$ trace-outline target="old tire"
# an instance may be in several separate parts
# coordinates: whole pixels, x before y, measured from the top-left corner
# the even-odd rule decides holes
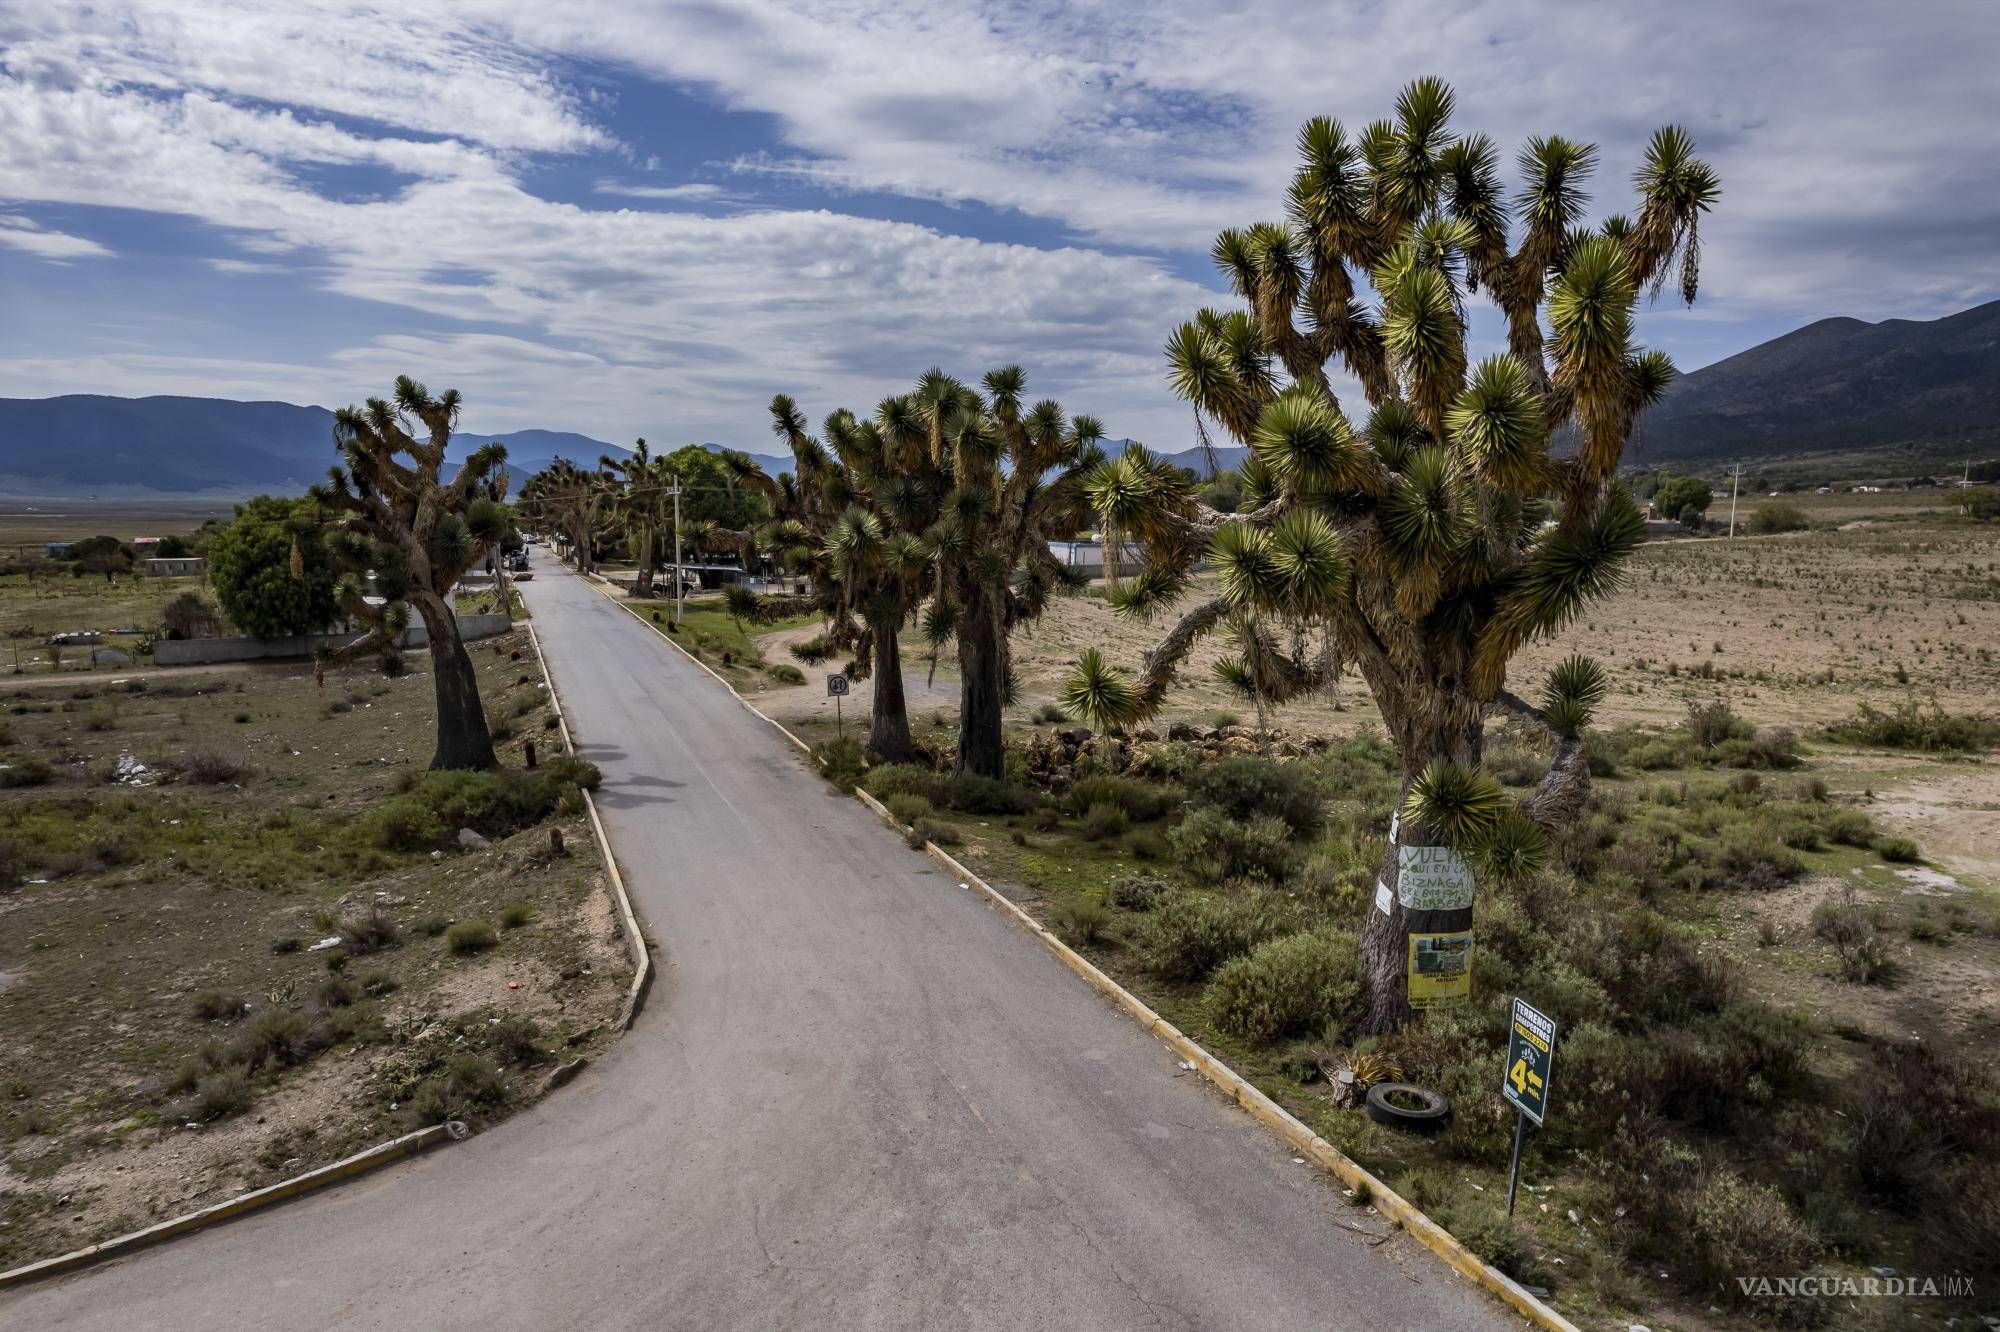
[[[1445,1098],[1437,1093],[1409,1083],[1378,1083],[1368,1089],[1366,1100],[1367,1113],[1374,1122],[1405,1131],[1419,1133],[1433,1133],[1442,1129],[1451,1119],[1451,1109]],[[1397,1105],[1388,1099],[1391,1093],[1402,1093],[1424,1101],[1422,1108],[1412,1109]]]

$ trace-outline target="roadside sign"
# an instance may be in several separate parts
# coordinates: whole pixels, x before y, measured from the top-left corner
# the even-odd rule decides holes
[[[827,676],[827,695],[831,697],[846,696],[850,691],[848,678],[844,674],[834,673]]]
[[[1503,1097],[1539,1126],[1543,1124],[1547,1106],[1555,1029],[1554,1021],[1516,997],[1514,1003],[1503,1083]]]
[[[1513,1002],[1509,1044],[1503,1076],[1503,1097],[1518,1110],[1507,1196],[1507,1215],[1513,1215],[1519,1179],[1525,1124],[1530,1119],[1542,1127],[1547,1106],[1556,1022],[1517,997]]]

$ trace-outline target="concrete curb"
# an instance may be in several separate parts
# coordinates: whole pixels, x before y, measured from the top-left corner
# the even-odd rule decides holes
[[[923,850],[967,886],[981,892],[988,903],[1034,935],[1052,954],[1182,1056],[1247,1112],[1280,1135],[1291,1146],[1359,1193],[1365,1188],[1377,1213],[1393,1222],[1460,1273],[1546,1332],[1579,1332],[1576,1326],[1512,1279],[1488,1265],[1416,1207],[1343,1153],[1062,941],[1021,908],[928,839]],[[623,607],[721,684],[748,710],[765,721],[805,752],[811,749],[800,737],[749,703],[731,684],[629,606]],[[904,828],[875,797],[857,787],[853,796],[900,832]]]
[[[618,1032],[630,1030],[653,980],[653,967],[649,950],[591,792],[584,791],[584,801],[598,846],[613,887],[623,929],[634,961],[634,976],[615,1025]],[[526,626],[540,666],[566,752],[574,755],[575,747],[552,675],[548,668],[534,625],[529,621]]]
[[[0,1289],[5,1289],[134,1251],[356,1177],[431,1147],[447,1135],[447,1127],[440,1123],[382,1143],[337,1162],[144,1229],[1,1273]]]

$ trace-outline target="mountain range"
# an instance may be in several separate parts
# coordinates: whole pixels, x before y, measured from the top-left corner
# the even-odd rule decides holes
[[[1932,321],[1826,318],[1679,378],[1645,418],[1639,458],[1649,463],[1739,458],[1747,461],[1915,444],[2000,444],[2000,300]],[[136,398],[72,395],[43,399],[0,399],[0,493],[55,496],[93,494],[109,497],[172,494],[239,496],[261,492],[294,493],[321,479],[335,461],[330,410],[317,406],[167,396]],[[561,456],[587,467],[601,455],[625,456],[623,447],[573,432],[533,429],[500,434],[460,431],[453,455],[491,440],[506,444],[516,483]],[[772,475],[791,471],[790,457],[752,454]],[[1206,472],[1199,449],[1169,455],[1178,464]],[[1241,462],[1245,449],[1218,446],[1217,461],[1225,469]]]

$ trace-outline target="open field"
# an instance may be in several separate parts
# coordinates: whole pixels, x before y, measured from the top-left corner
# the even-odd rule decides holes
[[[226,518],[233,513],[235,500],[227,498],[109,500],[0,496],[0,553],[10,554],[18,546],[40,547],[48,541],[75,541],[103,533],[129,542],[134,536],[160,536],[191,533],[210,518]]]
[[[73,645],[54,652],[43,642],[49,635],[94,630],[104,634],[102,646],[127,654],[139,665],[150,665],[150,644],[161,628],[162,613],[169,602],[181,592],[206,589],[202,578],[149,578],[142,575],[121,575],[110,581],[100,576],[73,577],[66,572],[31,580],[24,576],[0,574],[0,672],[83,671],[91,670],[91,648]]]
[[[483,1123],[532,1097],[545,1067],[596,1043],[621,1002],[630,967],[587,822],[557,757],[562,748],[526,635],[520,632],[473,647],[507,777],[421,780],[433,743],[433,695],[423,652],[395,679],[362,667],[329,672],[323,690],[303,662],[175,677],[83,677],[0,695],[0,1180],[0,1268],[12,1266],[217,1201],[447,1115]],[[523,774],[526,743],[538,747],[545,789]]]

